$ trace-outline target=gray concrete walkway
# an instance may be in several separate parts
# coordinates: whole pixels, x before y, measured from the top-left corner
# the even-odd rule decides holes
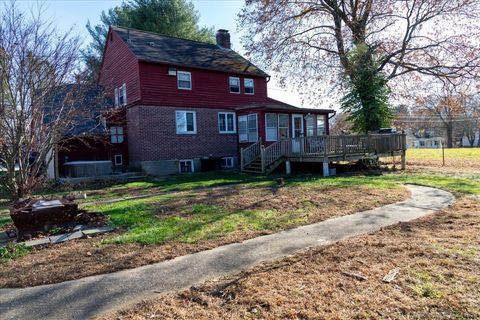
[[[450,193],[432,188],[417,186],[408,186],[413,196],[409,200],[375,209],[329,220],[318,223],[248,240],[242,243],[232,244],[143,267],[56,284],[22,289],[0,289],[0,319],[85,319],[154,296],[159,292],[185,288],[212,278],[246,269],[262,261],[279,258],[309,247],[325,245],[361,234],[378,230],[382,227],[394,224],[401,221],[408,221],[432,213],[453,203],[454,198]]]

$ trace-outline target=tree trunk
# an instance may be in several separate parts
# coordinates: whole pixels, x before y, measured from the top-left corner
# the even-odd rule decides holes
[[[447,123],[446,127],[447,143],[447,148],[453,148],[453,124],[451,123]]]

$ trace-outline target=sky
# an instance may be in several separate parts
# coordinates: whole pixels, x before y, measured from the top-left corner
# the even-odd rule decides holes
[[[89,36],[85,26],[89,20],[92,25],[98,24],[102,10],[107,10],[117,5],[121,4],[122,1],[116,0],[48,0],[44,1],[28,0],[17,0],[17,3],[24,9],[28,10],[41,5],[44,11],[45,18],[52,19],[59,31],[66,32],[73,32],[81,36],[84,40],[84,44],[88,44]],[[231,35],[231,40],[233,49],[243,54],[242,45],[240,41],[242,33],[237,30],[236,18],[242,7],[244,2],[243,0],[192,0],[192,1],[200,15],[200,26],[214,27],[216,29],[226,29],[230,31]],[[272,75],[272,78],[268,85],[269,95],[270,97],[298,106],[302,106],[300,97],[295,93],[288,89],[283,89],[278,86],[275,75]],[[268,74],[270,70],[265,70]],[[308,107],[317,107],[315,106],[305,106]]]

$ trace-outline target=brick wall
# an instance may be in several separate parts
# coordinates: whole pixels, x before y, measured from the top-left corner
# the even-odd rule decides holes
[[[189,159],[205,157],[237,156],[237,134],[220,134],[218,131],[218,112],[230,110],[223,109],[189,108],[136,105],[128,109],[127,115],[128,129],[129,157],[131,162],[144,161],[149,161],[173,159]],[[176,135],[175,110],[189,110],[196,111],[197,133],[192,135]]]

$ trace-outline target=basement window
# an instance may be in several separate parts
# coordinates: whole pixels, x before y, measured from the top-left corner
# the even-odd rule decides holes
[[[221,160],[221,167],[225,169],[233,168],[234,166],[234,158],[232,157],[223,157]]]
[[[120,154],[114,156],[114,164],[115,166],[119,166],[123,165],[123,156]]]
[[[193,160],[189,159],[187,160],[180,160],[179,163],[179,173],[193,173],[194,171],[194,164]]]

